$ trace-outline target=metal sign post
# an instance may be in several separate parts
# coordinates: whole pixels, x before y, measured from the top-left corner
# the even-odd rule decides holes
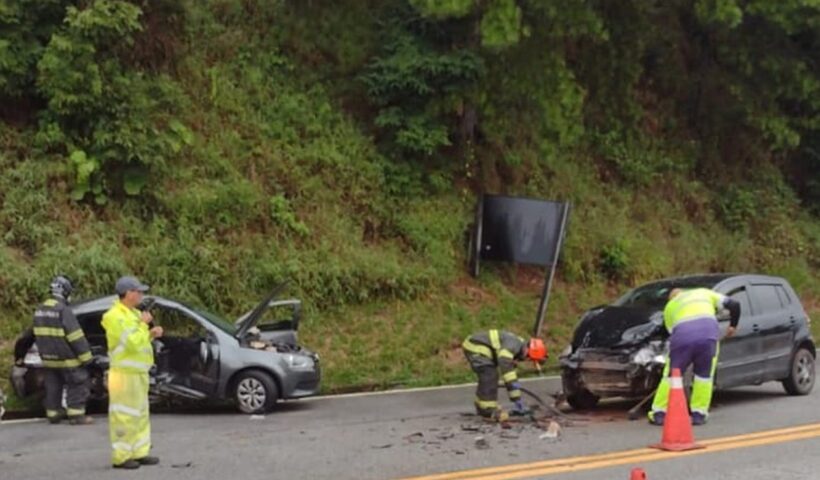
[[[471,268],[473,277],[478,278],[480,271],[480,262],[482,241],[483,223],[483,212],[484,194],[482,194],[476,206],[475,221],[475,231],[472,237],[471,249],[470,253],[471,257]]]
[[[544,321],[552,284],[559,257],[565,234],[570,206],[570,202],[565,202],[563,206],[559,234],[556,248],[542,294],[537,313],[536,320],[533,332],[533,337],[540,337]]]

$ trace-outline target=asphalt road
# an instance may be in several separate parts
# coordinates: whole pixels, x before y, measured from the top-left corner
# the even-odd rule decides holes
[[[190,479],[389,479],[441,474],[440,480],[463,479],[559,478],[573,480],[607,480],[628,479],[631,468],[644,467],[649,480],[738,479],[820,479],[820,391],[806,397],[786,397],[778,383],[726,392],[717,396],[710,424],[695,429],[696,439],[707,444],[707,448],[690,454],[669,454],[643,448],[659,440],[662,431],[642,421],[626,421],[627,405],[614,403],[563,428],[558,439],[541,438],[545,431],[531,424],[515,424],[509,430],[483,423],[470,415],[473,387],[463,387],[396,393],[322,398],[283,404],[276,412],[260,418],[235,414],[230,409],[182,414],[157,414],[152,416],[154,452],[163,463],[131,472],[110,470],[106,416],[98,416],[96,425],[80,427],[47,425],[44,421],[0,423],[0,480],[137,478]],[[539,393],[556,392],[560,387],[554,378],[524,384]]]

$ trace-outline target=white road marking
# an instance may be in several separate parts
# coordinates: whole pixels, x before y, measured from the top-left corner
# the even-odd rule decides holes
[[[448,390],[474,386],[478,383],[475,382],[459,384],[439,386],[389,390],[372,392],[363,392],[332,395],[324,395],[292,400],[300,402],[351,398],[400,394],[425,392],[443,390]],[[523,384],[532,383],[537,381],[552,380],[560,380],[561,376],[555,375],[553,376],[533,377],[518,380]]]

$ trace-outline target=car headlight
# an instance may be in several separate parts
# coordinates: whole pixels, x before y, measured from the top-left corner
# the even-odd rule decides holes
[[[648,364],[653,361],[653,358],[657,355],[655,351],[650,347],[644,347],[639,350],[634,354],[632,358],[632,362],[638,365],[643,366]]]
[[[645,366],[651,363],[660,364],[666,364],[666,355],[658,350],[655,346],[651,345],[638,350],[632,357],[632,362],[641,366]]]
[[[303,355],[285,354],[284,357],[286,362],[290,368],[296,370],[300,370],[311,371],[315,369],[315,362],[311,357]]]

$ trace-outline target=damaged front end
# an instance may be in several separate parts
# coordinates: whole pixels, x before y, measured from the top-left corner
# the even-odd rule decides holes
[[[646,396],[655,389],[660,379],[668,353],[668,343],[660,312],[650,312],[624,307],[603,307],[586,313],[577,327],[572,344],[566,348],[559,358],[562,374],[563,387],[569,403],[576,408],[593,408],[600,398],[613,397],[623,397],[634,398]]]

